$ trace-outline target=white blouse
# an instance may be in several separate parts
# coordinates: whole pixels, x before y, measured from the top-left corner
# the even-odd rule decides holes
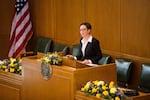
[[[82,49],[83,56],[85,56],[85,49],[87,45],[88,42],[92,42],[92,36],[90,36],[88,40],[89,41],[85,41],[84,39],[81,40],[82,46],[81,51]]]

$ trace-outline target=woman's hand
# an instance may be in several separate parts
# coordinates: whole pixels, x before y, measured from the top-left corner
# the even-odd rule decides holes
[[[92,63],[91,60],[86,59],[80,63],[84,64],[91,64]]]

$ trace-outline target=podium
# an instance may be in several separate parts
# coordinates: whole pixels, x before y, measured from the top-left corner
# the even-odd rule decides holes
[[[94,80],[112,80],[116,82],[116,76],[117,76],[115,64],[114,63],[105,65],[93,66],[95,67],[90,66],[86,66],[79,63],[76,66],[84,67],[82,68],[71,67],[72,65],[68,66],[70,65],[63,64],[62,66],[52,65],[51,64],[52,70],[52,74],[49,80],[47,80],[43,79],[41,72],[41,63],[37,56],[32,56],[30,57],[25,57],[22,59],[23,63],[23,71],[22,76],[17,76],[14,80],[16,83],[19,77],[19,82],[16,88],[17,92],[15,91],[14,90],[15,95],[12,98],[16,96],[17,94],[17,98],[12,99],[15,100],[75,100],[75,95],[76,91],[81,89],[87,81]],[[4,84],[8,83],[7,81],[4,81],[8,78],[6,77],[11,77],[12,75],[8,76],[5,76],[1,78],[0,79],[0,84]],[[6,93],[5,98],[4,96],[0,94],[0,99],[3,100],[12,100],[8,98],[9,94]],[[9,81],[9,82],[8,87],[9,87],[13,86],[10,84],[14,84],[13,81]],[[6,91],[9,89],[7,88],[2,89]],[[1,89],[4,87],[0,86],[0,90]],[[1,72],[0,73],[0,78],[1,76]],[[8,74],[6,73],[2,73],[3,74]],[[11,87],[14,88],[14,87],[15,86]]]

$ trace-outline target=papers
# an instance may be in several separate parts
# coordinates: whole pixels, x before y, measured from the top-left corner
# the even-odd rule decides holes
[[[86,64],[89,66],[100,66],[97,64]]]

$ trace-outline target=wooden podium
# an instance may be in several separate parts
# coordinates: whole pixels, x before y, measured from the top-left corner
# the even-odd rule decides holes
[[[12,100],[13,97],[13,100],[75,100],[75,95],[76,91],[81,89],[86,82],[92,80],[112,80],[116,82],[116,68],[114,63],[106,65],[103,65],[91,67],[88,66],[86,67],[80,63],[77,64],[76,67],[70,67],[69,65],[65,65],[65,64],[61,66],[52,65],[52,74],[49,80],[47,80],[43,79],[41,72],[41,63],[39,59],[36,59],[39,57],[34,56],[30,57],[25,57],[22,59],[23,63],[23,71],[22,76],[10,73],[5,73],[0,71],[0,100]],[[85,68],[76,68],[77,66],[83,67]],[[2,92],[5,91],[4,93]]]
[[[39,59],[25,58],[23,60],[24,69],[24,73],[23,92],[23,100],[34,100],[32,99],[39,100],[74,100],[75,98],[75,92],[81,88],[87,81],[94,80],[114,80],[116,83],[116,69],[115,64],[111,64],[98,66],[94,67],[76,68],[64,65],[60,66],[52,65],[52,75],[50,79],[48,80],[44,80],[41,74],[40,69],[40,61],[37,60]],[[108,74],[109,72],[109,76]]]

